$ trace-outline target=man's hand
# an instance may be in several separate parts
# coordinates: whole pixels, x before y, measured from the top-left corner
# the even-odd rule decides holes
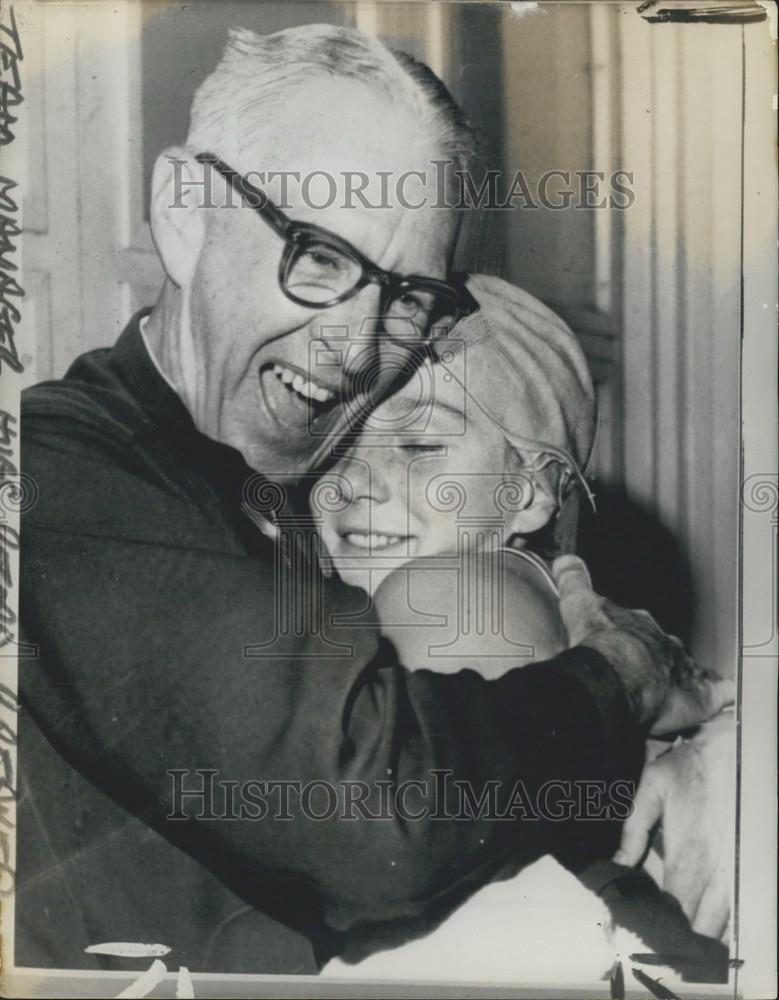
[[[724,713],[705,725],[695,737],[672,747],[645,767],[634,801],[634,809],[624,826],[620,848],[614,858],[617,863],[633,866],[641,862],[649,844],[649,839],[655,825],[662,819],[663,888],[677,898],[695,931],[719,939],[727,927],[733,881],[735,820],[735,723],[731,713]]]
[[[648,612],[623,609],[594,593],[585,564],[575,556],[563,556],[554,561],[553,571],[560,593],[560,611],[568,633],[570,646],[586,645],[597,650],[608,660],[621,679],[636,720],[658,734],[672,733],[697,725],[710,718],[735,698],[733,684],[697,667],[679,640],[664,633]]]

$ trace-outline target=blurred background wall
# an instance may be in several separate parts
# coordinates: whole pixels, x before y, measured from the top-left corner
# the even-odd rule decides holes
[[[625,604],[649,607],[666,627],[686,637],[702,661],[730,674],[736,663],[739,463],[739,395],[743,35],[751,26],[649,24],[636,13],[636,3],[294,2],[118,0],[109,4],[30,3],[16,9],[24,46],[24,104],[18,136],[27,153],[23,256],[25,344],[38,344],[26,359],[29,382],[60,376],[78,352],[112,343],[135,308],[154,302],[162,276],[147,230],[149,169],[162,147],[184,139],[191,92],[217,60],[229,26],[240,25],[266,33],[289,25],[323,21],[357,26],[423,58],[440,74],[484,135],[487,164],[509,177],[521,169],[531,194],[549,170],[602,172],[589,207],[522,205],[508,211],[471,212],[458,255],[459,266],[503,275],[545,300],[570,322],[587,352],[597,383],[601,423],[594,466],[599,513],[583,516],[580,539],[599,588]],[[609,178],[616,169],[629,172],[630,207],[609,207]],[[549,198],[564,203],[562,178],[548,186]]]

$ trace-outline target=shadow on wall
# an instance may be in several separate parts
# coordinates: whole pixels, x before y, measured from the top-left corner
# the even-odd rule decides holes
[[[694,602],[691,571],[687,557],[681,545],[653,513],[630,500],[623,492],[603,484],[595,484],[597,514],[584,503],[581,508],[578,532],[578,553],[589,565],[595,590],[624,607],[647,609],[666,631],[689,643],[692,631]]]

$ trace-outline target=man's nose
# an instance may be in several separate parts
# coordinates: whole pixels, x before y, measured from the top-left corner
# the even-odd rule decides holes
[[[398,359],[393,356],[399,351],[386,337],[383,317],[381,313],[381,289],[376,284],[369,284],[350,299],[331,308],[323,315],[320,324],[320,336],[334,356],[339,358],[343,374],[345,393],[350,395],[357,392],[364,396],[373,396],[386,380],[385,375],[389,369],[396,369]]]
[[[322,311],[319,327],[319,336],[330,346],[337,349],[344,341],[357,342],[368,342],[374,340],[380,335],[382,327],[381,312],[381,289],[372,282],[345,301]]]

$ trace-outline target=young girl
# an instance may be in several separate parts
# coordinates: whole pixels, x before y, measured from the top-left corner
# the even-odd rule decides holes
[[[565,646],[554,583],[540,551],[559,548],[559,514],[572,505],[576,486],[587,488],[582,473],[591,449],[595,425],[593,387],[583,353],[568,326],[531,296],[496,277],[472,276],[467,286],[481,308],[460,323],[399,390],[372,413],[356,442],[325,478],[341,498],[321,513],[321,535],[331,563],[344,580],[373,594],[386,632],[398,645],[402,661],[410,666],[452,670],[471,667],[491,678],[520,662],[551,657]],[[413,569],[389,575],[414,559]]]

